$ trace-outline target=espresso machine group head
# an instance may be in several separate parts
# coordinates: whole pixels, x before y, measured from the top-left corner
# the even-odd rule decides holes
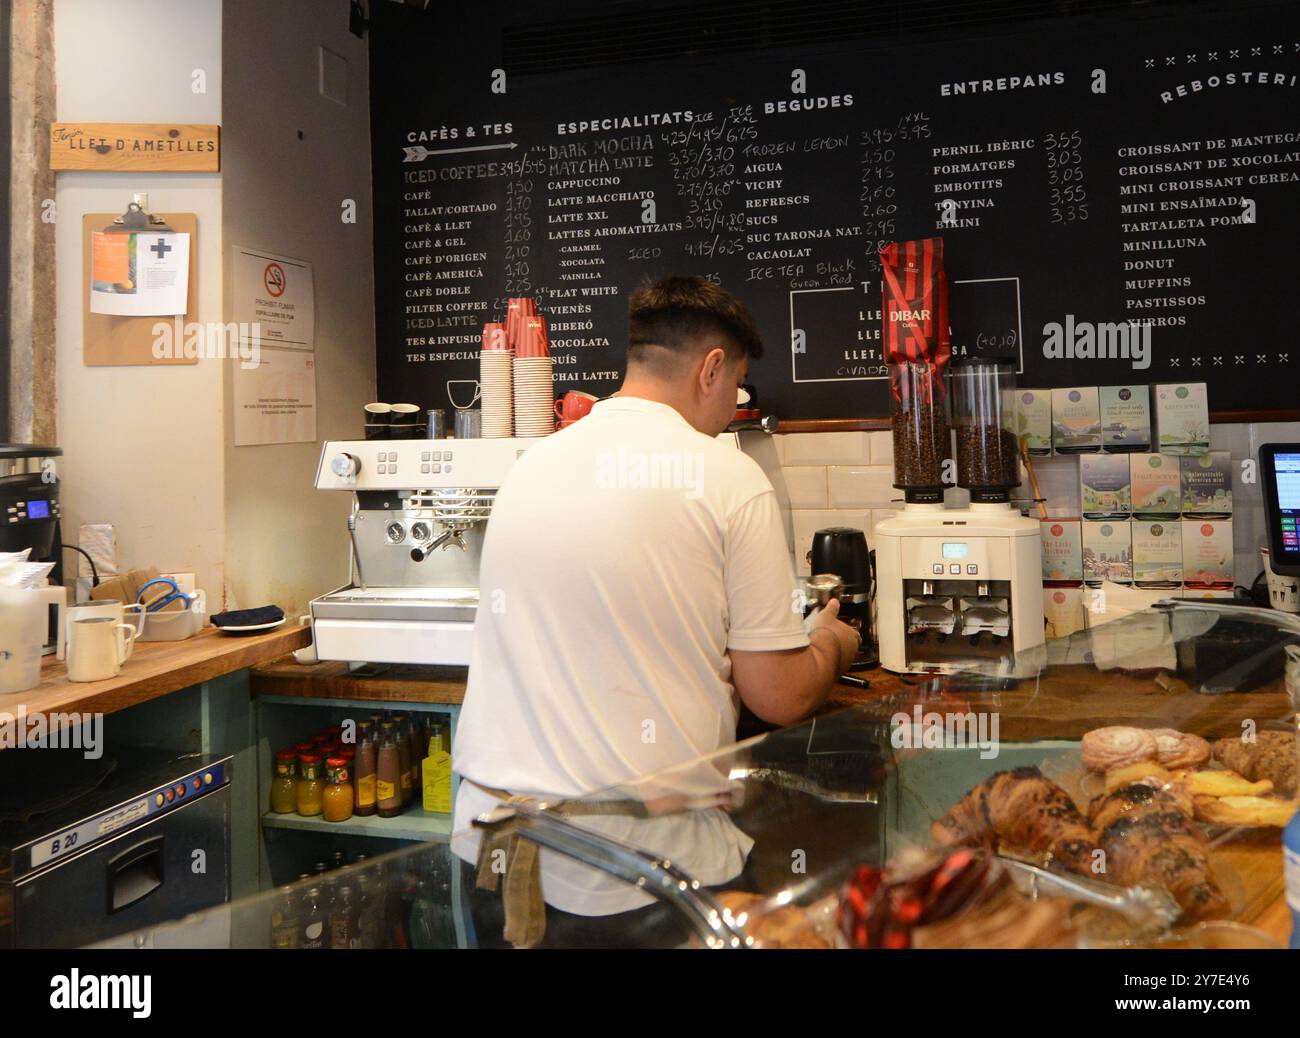
[[[317,658],[351,662],[467,665],[479,591],[478,574],[484,535],[496,492],[519,457],[536,439],[472,439],[328,441],[323,446],[315,482],[317,489],[349,491],[354,497],[347,523],[351,548],[349,584],[311,602],[311,614]]]

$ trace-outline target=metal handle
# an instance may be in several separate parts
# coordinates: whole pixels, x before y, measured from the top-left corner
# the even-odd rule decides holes
[[[474,826],[487,829],[510,828],[522,838],[612,875],[675,907],[708,948],[745,948],[750,946],[750,940],[731,915],[711,893],[688,874],[670,862],[580,827],[538,804],[514,803],[499,806],[474,820]]]

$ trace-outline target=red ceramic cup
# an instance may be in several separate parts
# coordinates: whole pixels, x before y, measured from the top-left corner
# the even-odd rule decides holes
[[[578,391],[569,391],[560,399],[555,402],[555,414],[563,422],[573,422],[589,414],[597,400],[594,396]]]

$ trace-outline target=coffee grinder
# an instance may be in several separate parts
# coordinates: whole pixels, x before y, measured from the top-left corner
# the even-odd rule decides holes
[[[874,665],[877,661],[871,622],[873,575],[873,564],[864,532],[860,529],[845,527],[831,527],[815,531],[807,557],[813,575],[810,587],[820,578],[833,578],[838,582],[834,595],[840,602],[839,619],[860,631],[861,645],[853,667],[858,669]]]
[[[905,492],[903,511],[877,525],[874,531],[878,606],[877,633],[881,666],[903,673],[951,673],[965,670],[1014,676],[1025,662],[1022,654],[1044,644],[1039,522],[1022,516],[1010,503],[1010,491],[1021,482],[1014,402],[1015,362],[1010,358],[984,356],[951,360],[951,397],[957,447],[956,483],[970,492],[970,505],[962,509],[944,509],[944,479],[953,470],[947,380],[938,368],[915,360],[891,364],[892,426],[894,445],[894,485]]]

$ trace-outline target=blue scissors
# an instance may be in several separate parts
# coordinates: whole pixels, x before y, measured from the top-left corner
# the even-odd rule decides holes
[[[149,581],[139,589],[136,602],[145,604],[146,612],[156,612],[165,608],[174,602],[181,601],[184,609],[189,609],[192,601],[179,587],[174,579],[166,577],[160,577]],[[165,585],[170,589],[147,603],[144,602],[145,591],[155,585]]]

